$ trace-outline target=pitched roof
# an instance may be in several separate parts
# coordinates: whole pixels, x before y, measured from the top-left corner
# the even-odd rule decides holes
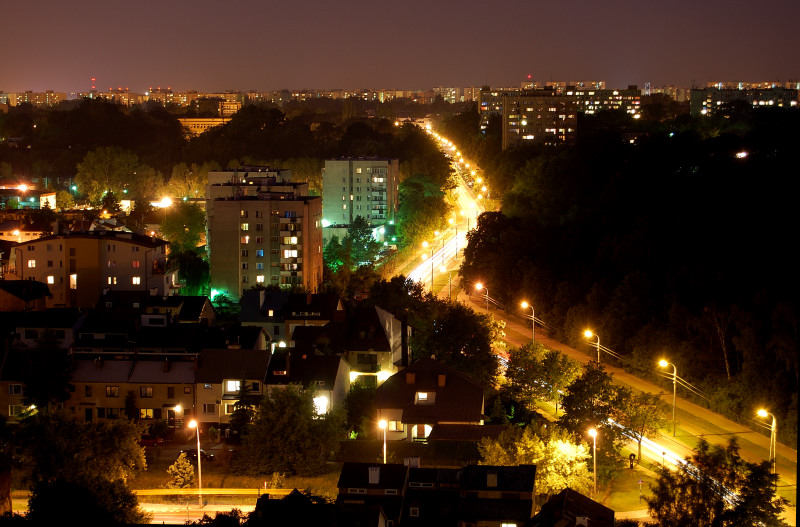
[[[276,354],[272,362],[266,384],[271,385],[283,385],[297,383],[307,387],[312,383],[319,381],[325,382],[325,389],[332,389],[334,385],[343,357],[336,355],[329,356],[321,355],[301,355],[294,353],[288,355],[290,361],[288,370],[286,368],[286,356],[280,356]],[[289,371],[287,375],[275,375],[276,371]]]
[[[397,463],[389,463],[385,464],[375,463],[367,463],[345,462],[342,467],[337,485],[338,488],[348,488],[403,489],[407,480],[409,468],[403,464]],[[377,469],[377,483],[370,484],[370,469]]]
[[[6,315],[12,320],[13,325],[17,328],[46,328],[50,329],[59,328],[68,329],[76,327],[85,315],[78,308],[51,308],[46,310],[38,311],[18,312]]]
[[[440,421],[449,422],[480,422],[482,418],[483,404],[483,389],[479,384],[460,372],[432,359],[424,358],[415,362],[405,369],[387,379],[376,391],[376,409],[403,409],[402,422],[410,424],[434,424]],[[432,404],[415,404],[417,392],[435,393]],[[440,386],[440,376],[443,376],[444,386]]]
[[[220,383],[225,379],[257,379],[263,382],[267,376],[271,356],[269,350],[217,349],[203,349],[199,355],[196,383]]]
[[[505,466],[485,465],[468,465],[463,468],[461,478],[461,489],[466,490],[495,490],[534,493],[535,485],[536,465]],[[490,473],[497,474],[496,486],[488,486],[490,478],[486,477]]]
[[[576,517],[589,517],[589,525],[600,527],[613,527],[615,520],[615,511],[571,489],[567,488],[558,494],[552,497],[544,504],[539,512],[525,525],[531,527],[548,527],[557,523],[567,521],[562,525],[576,525],[575,521]]]
[[[464,424],[436,424],[427,438],[428,441],[467,441],[476,442],[486,438],[497,439],[504,430],[508,429],[508,425],[486,425]]]
[[[0,289],[26,302],[44,298],[45,296],[52,297],[48,285],[42,282],[31,280],[0,280]]]

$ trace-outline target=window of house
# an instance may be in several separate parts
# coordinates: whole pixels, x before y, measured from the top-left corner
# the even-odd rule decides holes
[[[28,268],[35,268],[36,266],[36,260],[30,259],[32,260],[28,260]]]
[[[8,416],[10,417],[14,417],[19,416],[22,412],[22,405],[9,405],[8,410]]]
[[[265,275],[257,275],[256,278],[256,282],[259,283],[264,283],[265,277]]]
[[[248,262],[242,262],[241,267],[243,270],[247,270],[249,266]]]
[[[175,396],[175,388],[170,386],[171,387],[167,387],[167,398],[169,399],[173,399]]]
[[[108,279],[108,285],[116,285],[117,283],[117,277],[115,276],[109,276]]]
[[[54,284],[54,276],[52,275],[48,275],[47,278],[47,284]]]
[[[86,385],[84,388],[84,396],[87,397],[92,397],[92,386],[90,385]]]
[[[47,263],[47,267],[50,268],[54,267],[54,263],[53,260],[48,260]]]
[[[192,392],[192,388],[190,386],[186,386],[185,388],[184,386],[184,394],[191,394]]]
[[[139,411],[140,413],[140,419],[154,419],[154,415],[155,415],[154,409],[141,408]]]
[[[9,387],[9,395],[21,395],[22,393],[22,385],[20,384],[10,384]]]
[[[153,396],[153,387],[151,386],[144,386],[140,387],[140,397],[145,398],[152,398]]]
[[[419,507],[410,507],[409,510],[409,516],[412,517],[418,517],[420,516],[420,512]]]
[[[135,277],[132,277],[132,284],[135,285],[140,285],[141,281],[141,277],[137,276],[133,276]]]
[[[244,257],[248,257],[249,254],[247,249],[243,249],[241,252],[241,256]]]
[[[117,386],[106,386],[106,397],[119,397],[119,387]]]
[[[139,267],[140,269],[140,260],[133,260],[132,263],[132,268],[138,269]]]
[[[241,242],[241,244],[248,244],[249,242],[249,236],[242,236],[240,240]]]
[[[226,391],[230,393],[234,393],[240,391],[241,381],[237,380],[227,380],[226,383]]]
[[[230,415],[234,412],[236,408],[235,404],[225,404],[225,413],[226,415]]]
[[[389,421],[388,426],[389,431],[393,431],[402,432],[404,431],[404,425],[405,424],[400,421]]]
[[[244,231],[248,231],[249,229],[249,224],[247,223],[242,223],[241,226],[241,230]]]
[[[206,403],[208,404],[203,404],[203,409],[202,407],[203,414],[210,415],[216,415],[217,413],[217,406],[216,404],[212,404]]]

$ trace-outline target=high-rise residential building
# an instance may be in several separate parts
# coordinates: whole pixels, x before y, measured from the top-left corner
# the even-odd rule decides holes
[[[552,90],[532,90],[517,94],[504,96],[502,104],[503,112],[502,149],[514,148],[525,144],[541,144],[552,145],[573,143],[577,133],[577,98],[573,95],[556,95]]]
[[[734,102],[740,102],[750,105],[755,108],[762,107],[773,107],[798,108],[798,90],[779,87],[760,89],[720,89],[715,87],[700,89],[691,90],[690,107],[690,113],[694,116],[710,116]]]
[[[399,173],[399,159],[369,157],[360,157],[331,160],[326,160],[323,170],[323,215],[326,225],[349,226],[357,216],[361,216],[373,225],[384,224],[394,220],[398,205]]]
[[[87,308],[95,306],[101,295],[108,290],[149,292],[162,296],[168,295],[173,287],[177,286],[177,269],[168,269],[166,259],[166,241],[157,238],[126,232],[101,230],[86,232],[55,234],[15,245],[7,279],[34,280],[47,284],[50,289],[51,297],[47,299],[47,307],[72,307]]]
[[[290,171],[248,166],[231,171],[209,172],[206,193],[207,235],[212,289],[238,299],[245,290],[257,285],[276,285],[286,288],[301,287],[311,293],[316,292],[322,281],[322,199],[317,196],[309,196],[308,183],[292,183]]]

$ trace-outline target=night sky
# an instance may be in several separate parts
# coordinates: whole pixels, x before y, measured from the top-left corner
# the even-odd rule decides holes
[[[710,81],[786,81],[800,78],[800,0],[697,0],[693,2],[589,1],[372,0],[309,1],[227,0],[169,0],[149,2],[36,0],[7,1],[0,12],[1,27],[0,92],[57,90],[71,92],[89,90],[93,76],[98,89],[125,87],[139,93],[157,87],[198,91],[363,88],[426,89],[436,86],[517,86],[529,73],[536,80],[605,80],[610,88],[651,82],[653,86],[703,84]]]

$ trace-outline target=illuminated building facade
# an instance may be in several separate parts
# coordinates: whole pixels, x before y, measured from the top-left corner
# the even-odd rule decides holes
[[[399,173],[399,159],[363,157],[332,160],[326,160],[323,170],[323,217],[328,225],[350,225],[357,216],[361,216],[373,225],[380,225],[394,220],[398,205]]]
[[[697,89],[691,91],[690,112],[692,116],[712,116],[734,102],[740,102],[748,104],[755,108],[762,107],[773,107],[798,108],[798,90],[778,87],[763,89],[721,89],[715,87],[711,88]]]
[[[272,170],[267,167],[243,167],[235,171],[209,172],[206,193],[207,231],[212,289],[238,299],[245,290],[257,285],[278,285],[285,288],[302,287],[308,292],[316,292],[322,281],[322,201],[320,197],[308,195],[308,183],[292,183],[290,170]]]

